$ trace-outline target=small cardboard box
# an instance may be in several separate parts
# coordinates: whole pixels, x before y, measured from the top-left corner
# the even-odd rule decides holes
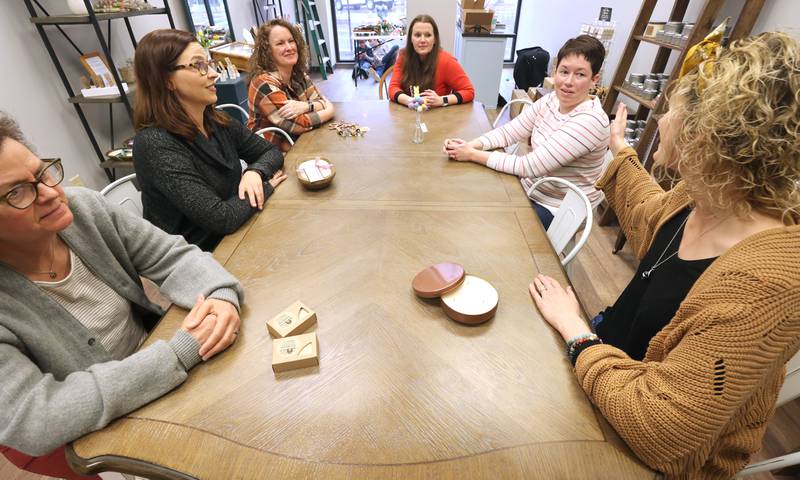
[[[494,16],[494,10],[476,9],[465,9],[462,13],[462,23],[464,32],[470,32],[476,26],[484,27],[480,31],[487,34],[491,31],[492,20]]]
[[[542,87],[548,90],[554,90],[555,86],[554,85],[554,81],[553,77],[545,77]]]
[[[514,103],[510,105],[509,110],[510,119],[513,119],[519,115],[524,105],[523,103]],[[525,90],[519,89],[514,89],[512,92],[511,99],[528,99],[528,95]]]
[[[311,333],[283,338],[273,339],[273,345],[272,368],[275,373],[318,365],[319,359],[318,343],[316,333]]]
[[[485,4],[484,0],[461,0],[461,9],[484,9]]]
[[[267,328],[270,334],[274,338],[281,338],[290,336],[305,331],[311,326],[316,323],[316,313],[302,302],[298,301],[288,307],[283,311],[267,322]]]
[[[529,87],[527,94],[531,101],[535,102],[542,98],[543,96],[539,88],[540,87]]]

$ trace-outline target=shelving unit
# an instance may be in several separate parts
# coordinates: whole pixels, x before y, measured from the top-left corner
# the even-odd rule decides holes
[[[323,81],[327,79],[327,73],[329,68],[332,75],[334,72],[333,64],[331,58],[321,25],[321,22],[316,4],[318,0],[295,0],[295,6],[298,16],[298,22],[302,15],[306,39],[310,53],[316,57]]]
[[[676,79],[687,50],[691,46],[699,42],[710,32],[720,11],[726,0],[707,0],[700,11],[693,30],[685,46],[679,46],[663,42],[655,38],[645,37],[644,33],[656,6],[658,0],[644,0],[620,60],[617,70],[611,83],[611,88],[603,104],[603,108],[611,116],[620,93],[638,103],[639,107],[633,117],[637,120],[648,120],[636,148],[637,153],[644,166],[649,170],[651,166],[651,152],[655,150],[658,144],[657,120],[666,112],[667,102],[663,94],[652,101],[625,87],[624,83],[638,48],[642,43],[655,45],[659,47],[651,69],[652,73],[664,73],[671,54],[676,51],[679,55],[669,76],[670,84]],[[746,0],[742,6],[740,13],[731,33],[730,41],[748,36],[766,0]],[[683,22],[690,0],[675,0],[668,21]],[[600,225],[608,225],[615,221],[615,216],[611,208],[605,208],[598,221]],[[614,248],[614,254],[625,244],[625,236],[620,232]]]
[[[50,15],[38,0],[24,0],[30,15],[30,21],[36,28],[67,92],[67,101],[74,106],[76,112],[98,158],[99,163],[110,180],[114,180],[116,168],[131,165],[117,160],[107,160],[87,119],[83,110],[83,104],[107,104],[109,111],[109,126],[111,134],[109,150],[115,148],[113,112],[113,105],[119,103],[123,104],[132,123],[133,119],[132,99],[136,89],[132,84],[127,93],[123,90],[121,78],[111,54],[111,36],[112,20],[123,19],[134,47],[138,44],[129,18],[151,15],[167,15],[171,29],[175,27],[168,1],[164,0],[164,7],[138,11],[106,13],[95,13],[90,0],[83,0],[88,14],[82,15]],[[96,35],[98,43],[119,91],[118,95],[106,97],[94,97],[88,98],[74,91],[48,35],[48,27],[53,27],[61,34],[80,56],[85,54],[63,29],[61,25],[91,25]],[[106,32],[104,37],[100,22],[106,22]]]

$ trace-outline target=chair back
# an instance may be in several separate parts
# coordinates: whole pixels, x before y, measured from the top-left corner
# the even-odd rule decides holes
[[[572,183],[559,177],[544,177],[536,181],[528,193],[532,192],[542,184],[548,182],[557,183],[566,186],[568,190],[547,231],[548,239],[558,255],[563,258],[561,262],[563,266],[567,266],[585,244],[591,231],[593,219],[591,202],[582,190]],[[565,249],[583,223],[586,224],[578,241],[567,254],[563,255]]]
[[[239,105],[235,104],[227,103],[229,104],[221,104],[214,107],[218,110],[233,109],[238,111],[242,116],[240,120],[243,118],[243,123],[246,125],[249,119],[249,115],[248,111]],[[238,118],[238,116],[235,117]]]
[[[388,88],[388,84],[395,65],[391,65],[390,67],[386,69],[381,76],[378,84],[379,94],[379,99],[382,100],[384,99],[384,93],[387,100],[391,100],[389,97]]]
[[[511,100],[504,105],[496,117],[492,125],[493,128],[497,128],[498,124],[505,113],[510,107],[513,104],[519,103],[523,104],[522,109],[533,105],[533,101],[529,99],[525,98],[517,98]],[[519,142],[505,148],[506,153],[513,154],[516,152],[519,146]]]
[[[99,192],[111,202],[121,206],[140,216],[143,216],[143,208],[141,198],[141,194],[134,182],[137,175],[134,173],[119,179],[113,182]]]
[[[776,405],[779,407],[784,404],[796,398],[800,397],[800,352],[798,352],[786,363],[786,375],[784,383],[779,393]]]
[[[289,144],[293,146],[294,145],[294,141],[288,133],[281,129],[277,127],[266,127],[253,132],[257,135],[262,135],[266,132],[274,132],[285,137]]]

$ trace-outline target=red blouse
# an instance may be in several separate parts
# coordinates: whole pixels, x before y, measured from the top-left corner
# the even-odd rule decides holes
[[[456,96],[459,103],[471,102],[474,98],[474,88],[468,77],[456,59],[446,51],[440,50],[438,54],[434,85],[435,92],[441,96],[452,94]],[[403,74],[405,51],[399,53],[393,72],[389,88],[389,97],[397,103],[400,93],[411,94],[404,90],[400,82]]]

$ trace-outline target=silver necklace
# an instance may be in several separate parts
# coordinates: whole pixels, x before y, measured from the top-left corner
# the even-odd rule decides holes
[[[673,257],[678,254],[680,244],[674,252],[665,258],[663,258],[670,246],[677,236],[680,231],[681,233],[691,214],[691,211],[686,217],[674,234],[670,241],[662,252],[655,264],[652,265],[649,269],[642,272],[641,277],[643,279],[648,279],[654,270],[661,265],[669,260]],[[724,217],[716,223],[702,232],[696,237],[686,244],[687,246],[694,242],[707,233],[717,227],[731,215],[729,215]]]
[[[51,244],[51,260],[49,270],[41,271],[37,271],[31,272],[38,275],[42,275],[47,274],[51,280],[57,278],[57,273],[53,269],[54,264],[55,260],[55,244],[57,240],[54,240]]]

